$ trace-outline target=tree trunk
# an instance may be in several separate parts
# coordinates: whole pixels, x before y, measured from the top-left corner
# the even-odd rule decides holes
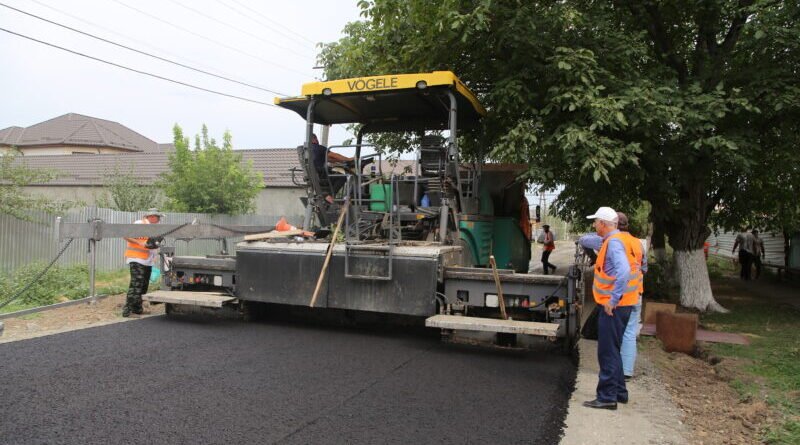
[[[675,275],[680,287],[680,299],[681,305],[705,311],[726,312],[728,311],[717,303],[712,294],[706,261],[703,251],[703,246],[711,232],[707,224],[708,215],[713,209],[713,203],[708,200],[705,190],[701,182],[688,183],[681,189],[679,205],[671,216],[667,227],[670,245],[674,248],[674,259]]]
[[[663,227],[663,223],[653,223],[653,234],[651,240],[652,247],[656,262],[665,266],[667,262],[665,235],[665,231]]]
[[[727,310],[717,303],[713,297],[704,253],[702,248],[697,250],[686,251],[676,250],[674,253],[674,259],[677,278],[681,289],[680,300],[681,305],[688,308],[694,308],[702,311],[727,312]]]

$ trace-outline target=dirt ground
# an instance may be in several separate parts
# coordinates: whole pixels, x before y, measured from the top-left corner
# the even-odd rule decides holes
[[[675,402],[685,413],[684,422],[693,429],[694,444],[712,445],[725,444],[762,444],[761,433],[780,418],[780,414],[775,412],[763,401],[740,395],[730,384],[737,380],[755,384],[763,389],[766,385],[751,374],[745,374],[739,371],[749,364],[748,359],[728,357],[722,358],[709,353],[700,341],[695,356],[664,352],[659,341],[651,337],[642,337],[641,342],[643,352],[659,369],[663,382]],[[717,299],[724,305],[733,301],[754,298],[759,292],[768,294],[772,300],[798,305],[796,295],[788,296],[787,288],[764,281],[758,283],[733,281],[728,278],[712,281],[712,288]]]
[[[0,343],[20,340],[54,334],[67,331],[132,320],[120,316],[125,299],[125,295],[115,295],[100,299],[96,304],[82,304],[38,312],[14,318],[9,318],[1,321],[6,325],[4,331],[0,337]],[[164,313],[163,305],[156,305],[151,308],[145,302],[146,316],[160,315]]]
[[[660,341],[650,338],[642,341],[645,355],[657,365],[665,387],[671,395],[675,404],[685,413],[683,421],[693,429],[693,445],[719,445],[760,444],[759,431],[772,421],[770,410],[764,402],[742,399],[728,383],[737,377],[736,372],[739,364],[733,359],[703,358],[698,358],[679,353],[666,353],[660,348]],[[709,362],[719,361],[713,365]]]

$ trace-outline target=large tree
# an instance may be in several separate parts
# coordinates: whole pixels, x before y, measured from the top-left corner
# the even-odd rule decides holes
[[[251,161],[243,162],[241,154],[234,152],[232,145],[232,136],[227,130],[224,134],[221,148],[214,139],[209,137],[207,127],[203,125],[201,133],[195,137],[194,150],[191,151],[189,138],[184,137],[182,129],[177,124],[173,127],[175,151],[169,158],[170,171],[164,174],[161,181],[162,187],[168,200],[168,208],[173,211],[221,214],[241,214],[251,212],[255,209],[255,200],[263,186],[263,179],[261,174],[253,169]]]
[[[491,113],[484,122],[484,140],[493,159],[528,163],[530,179],[546,187],[564,186],[559,204],[561,212],[580,216],[604,203],[628,210],[643,198],[652,205],[651,215],[657,233],[666,234],[674,250],[682,304],[704,310],[721,310],[712,295],[701,247],[709,233],[709,215],[736,189],[760,172],[752,168],[766,158],[780,155],[797,165],[797,133],[782,135],[790,140],[780,147],[767,147],[757,132],[785,120],[782,114],[764,113],[764,109],[796,112],[800,34],[797,22],[799,7],[795,2],[743,0],[611,1],[571,0],[534,1],[450,0],[377,0],[359,2],[365,20],[347,25],[345,38],[324,48],[322,58],[329,78],[444,69],[456,71],[478,94]]]

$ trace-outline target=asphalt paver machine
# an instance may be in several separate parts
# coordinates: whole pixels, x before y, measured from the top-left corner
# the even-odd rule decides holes
[[[196,283],[195,275],[205,277],[200,284],[227,291],[227,298],[214,305],[234,304],[245,311],[259,304],[309,306],[314,294],[313,308],[410,316],[447,334],[471,331],[492,333],[504,342],[521,334],[547,337],[571,349],[577,339],[583,295],[581,269],[573,265],[564,276],[528,274],[532,244],[526,233],[528,207],[523,204],[526,181],[518,179],[526,166],[482,162],[479,155],[463,160],[458,145],[470,133],[463,129],[477,129],[486,111],[475,96],[451,71],[344,79],[304,84],[300,97],[276,98],[275,105],[296,112],[306,122],[303,146],[297,147],[300,166],[294,173],[296,183],[307,190],[304,230],[315,233],[315,237],[283,237],[238,243],[235,257],[200,259],[173,258],[164,282],[166,289],[149,295],[150,300],[174,305],[193,304],[177,296],[190,295]],[[401,140],[410,145],[416,158],[410,172],[384,172],[381,150],[369,143],[384,134],[382,141]],[[357,134],[353,144],[323,148],[312,145],[314,125],[352,124]],[[353,156],[341,165],[328,161],[327,151],[348,152]],[[326,150],[322,166],[321,155],[313,150]]]

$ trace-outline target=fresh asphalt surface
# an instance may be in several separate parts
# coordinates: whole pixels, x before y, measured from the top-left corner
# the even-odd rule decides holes
[[[0,345],[0,444],[89,444],[408,443],[557,444],[575,377],[574,363],[551,348],[525,352],[444,344],[432,329],[321,326],[311,322],[276,320],[248,323],[242,321],[187,317],[171,318],[161,316]]]

